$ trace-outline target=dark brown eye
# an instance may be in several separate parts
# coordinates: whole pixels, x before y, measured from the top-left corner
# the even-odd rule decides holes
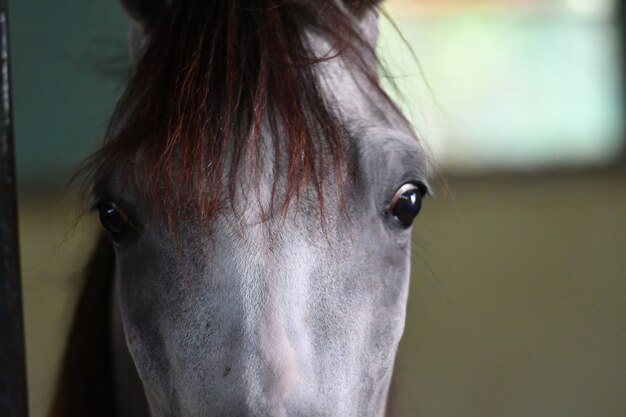
[[[99,217],[102,225],[114,241],[122,240],[127,233],[128,232],[133,229],[133,225],[128,218],[128,216],[114,203],[108,201],[104,201],[99,203],[96,207],[99,212]]]
[[[426,187],[422,184],[410,183],[406,183],[397,190],[389,206],[389,213],[391,214],[406,228],[410,227],[420,211],[422,203],[422,199],[426,193]]]

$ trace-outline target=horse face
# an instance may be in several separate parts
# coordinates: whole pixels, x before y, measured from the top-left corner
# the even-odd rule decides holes
[[[381,415],[392,371],[394,356],[403,329],[409,276],[410,228],[406,226],[412,210],[398,209],[398,197],[421,198],[420,184],[424,180],[422,152],[411,138],[384,130],[372,130],[355,142],[358,149],[354,166],[356,179],[346,191],[344,211],[327,212],[322,224],[314,198],[290,209],[285,217],[262,221],[257,204],[262,204],[262,195],[242,197],[241,216],[229,211],[221,214],[211,230],[199,230],[182,218],[179,236],[174,240],[156,219],[141,215],[131,217],[137,229],[116,242],[119,295],[127,342],[155,416],[236,415],[335,415]],[[110,195],[120,195],[131,211],[134,206],[133,197],[115,181]]]
[[[127,344],[144,387],[153,416],[379,416],[383,414],[397,346],[403,330],[409,277],[410,228],[425,192],[425,156],[401,120],[395,120],[390,108],[387,115],[371,109],[373,96],[344,63],[331,60],[323,64],[319,73],[329,101],[335,104],[350,135],[349,180],[340,184],[324,184],[325,205],[322,211],[315,193],[307,191],[281,215],[268,217],[276,176],[269,167],[260,177],[240,176],[233,210],[221,210],[210,227],[202,228],[194,212],[179,217],[174,235],[149,211],[143,210],[138,191],[113,172],[101,190],[100,215],[116,246],[118,296]]]

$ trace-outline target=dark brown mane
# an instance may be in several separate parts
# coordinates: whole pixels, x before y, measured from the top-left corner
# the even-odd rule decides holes
[[[292,200],[298,199],[306,185],[316,190],[321,210],[324,206],[323,183],[343,176],[347,151],[347,140],[344,128],[321,91],[315,64],[330,57],[313,56],[306,33],[315,33],[334,46],[335,53],[348,60],[386,98],[378,85],[374,50],[363,38],[356,26],[357,16],[375,1],[297,0],[231,0],[225,1],[179,0],[173,2],[163,17],[154,25],[149,43],[138,61],[131,81],[112,118],[105,145],[93,160],[91,167],[95,177],[114,169],[123,170],[124,178],[133,178],[148,207],[154,207],[161,218],[171,224],[183,208],[200,214],[209,222],[227,197],[234,198],[236,181],[244,164],[253,177],[258,177],[261,126],[268,127],[274,149],[272,172],[282,177],[280,199],[276,202],[276,189],[271,195],[277,209],[286,209]]]

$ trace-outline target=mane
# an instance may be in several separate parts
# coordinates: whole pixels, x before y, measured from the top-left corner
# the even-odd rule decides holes
[[[379,86],[374,49],[362,36],[357,27],[357,17],[368,7],[374,7],[376,1],[300,0],[176,0],[150,30],[150,40],[136,64],[132,78],[111,119],[104,146],[90,161],[91,183],[115,169],[133,181],[142,201],[167,223],[172,224],[182,211],[192,210],[200,215],[201,220],[210,222],[225,202],[233,209],[238,179],[243,171],[249,172],[251,178],[259,178],[263,163],[261,134],[270,136],[274,178],[271,199],[274,210],[283,211],[309,187],[315,191],[321,212],[324,207],[324,185],[334,180],[339,188],[345,175],[349,146],[347,133],[332,105],[323,94],[316,66],[325,60],[339,58],[344,59],[377,90],[383,100],[391,101]],[[332,54],[324,57],[316,56],[310,44],[311,33],[332,45]]]

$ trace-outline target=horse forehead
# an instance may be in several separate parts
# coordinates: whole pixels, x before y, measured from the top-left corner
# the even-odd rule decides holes
[[[385,155],[395,153],[401,148],[404,153],[412,153],[419,156],[423,154],[419,145],[414,139],[414,134],[410,127],[388,101],[381,100],[380,93],[363,74],[348,61],[339,56],[331,59],[323,60],[318,64],[319,85],[322,93],[332,107],[350,135],[351,146],[359,150],[359,155],[379,154],[377,159],[380,163],[370,169],[380,168],[378,165],[387,163]],[[247,198],[241,200],[239,213],[243,213],[242,222],[256,223],[272,201],[272,190],[276,189],[273,165],[274,152],[264,152],[260,157],[264,168],[260,180],[244,174],[238,179],[239,185]],[[359,18],[358,25],[364,38],[374,47],[378,34],[378,12],[371,10],[366,12]],[[115,194],[123,196],[132,205],[137,205],[135,190],[127,186],[125,179],[114,175],[107,180]],[[314,56],[324,57],[333,55],[333,47],[322,35],[310,34],[309,39]],[[265,145],[262,149],[271,149],[272,141],[269,130],[264,125],[261,140]],[[227,166],[225,176],[229,175]],[[373,60],[372,65],[378,64]],[[371,161],[375,158],[366,158]],[[395,139],[402,137],[400,141]]]

